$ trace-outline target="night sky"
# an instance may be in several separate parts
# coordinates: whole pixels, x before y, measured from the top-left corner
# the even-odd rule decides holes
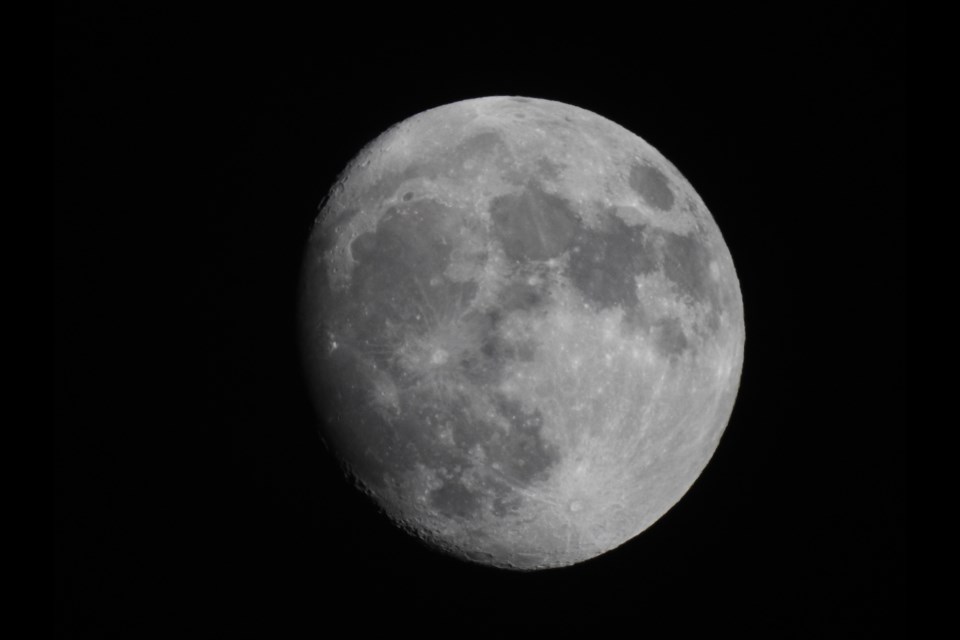
[[[509,21],[433,23],[429,30],[396,22],[370,30],[362,21],[280,14],[172,15],[162,11],[116,14],[66,2],[56,8],[56,322],[55,379],[57,507],[56,609],[62,637],[178,631],[197,636],[360,632],[445,634],[580,631],[591,636],[621,628],[631,633],[756,632],[782,637],[898,636],[904,626],[903,352],[905,207],[903,30],[898,18],[871,10],[708,16],[676,33],[639,38],[627,25],[640,15],[617,16],[620,34],[576,23],[533,29]],[[297,290],[302,254],[319,202],[353,154],[390,125],[433,106],[473,97],[507,94],[553,99],[597,112],[643,137],[681,170],[706,202],[733,256],[743,294],[747,336],[741,390],[730,422],[711,464],[683,500],[651,528],[621,548],[575,567],[524,574],[482,568],[437,555],[395,528],[346,482],[318,437],[297,345]]]

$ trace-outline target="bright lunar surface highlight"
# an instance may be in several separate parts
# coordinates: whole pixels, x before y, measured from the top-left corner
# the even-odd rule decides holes
[[[359,486],[400,526],[448,554],[483,564],[525,570],[571,565],[615,548],[650,526],[680,499],[706,466],[730,417],[739,383],[745,337],[741,294],[732,259],[714,219],[691,185],[661,154],[635,134],[594,113],[555,101],[513,97],[489,97],[450,104],[410,117],[373,140],[349,165],[324,202],[305,255],[302,307],[305,358],[324,437]]]

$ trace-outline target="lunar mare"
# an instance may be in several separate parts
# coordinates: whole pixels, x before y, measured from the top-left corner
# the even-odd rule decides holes
[[[729,419],[738,388],[744,345],[743,303],[732,259],[714,219],[691,185],[659,152],[634,134],[597,114],[556,101],[494,96],[432,108],[393,127],[365,147],[343,173],[322,206],[305,255],[302,306],[304,351],[323,436],[357,483],[398,524],[446,553],[484,564],[526,570],[569,565],[614,549],[651,525],[683,496],[707,464]]]

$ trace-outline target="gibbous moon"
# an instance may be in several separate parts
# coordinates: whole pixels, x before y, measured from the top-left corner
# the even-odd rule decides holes
[[[740,379],[745,336],[741,293],[730,253],[705,203],[673,165],[640,137],[595,113],[559,102],[517,97],[488,97],[445,105],[408,118],[376,138],[350,163],[324,202],[306,250],[302,294],[303,349],[323,437],[355,481],[397,524],[443,552],[481,564],[524,570],[564,566],[587,560],[623,544],[653,524],[684,495],[712,457],[730,416]]]

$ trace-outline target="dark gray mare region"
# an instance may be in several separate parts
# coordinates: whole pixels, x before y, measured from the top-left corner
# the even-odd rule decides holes
[[[371,488],[398,485],[407,474],[421,466],[431,471],[440,485],[429,492],[428,501],[437,512],[450,517],[474,517],[485,504],[501,515],[516,507],[515,489],[545,476],[559,458],[559,453],[541,437],[543,418],[539,411],[528,412],[495,390],[504,368],[512,360],[531,360],[534,355],[534,345],[504,338],[499,329],[508,314],[542,308],[547,303],[545,289],[522,282],[509,282],[496,306],[480,308],[473,304],[478,290],[475,282],[456,282],[444,275],[459,237],[450,217],[466,219],[464,214],[435,200],[409,198],[389,208],[372,231],[357,236],[348,247],[355,264],[347,290],[331,294],[331,304],[324,310],[327,330],[336,337],[339,345],[322,363],[322,376],[329,381],[325,412],[329,418],[328,436],[334,439],[354,475]],[[397,356],[403,344],[452,326],[458,334],[450,361],[434,371],[410,371]],[[382,407],[370,399],[377,379],[386,377],[398,390],[395,406]],[[479,397],[497,409],[495,417],[485,418],[476,408]],[[490,466],[489,472],[476,474],[477,449]]]

